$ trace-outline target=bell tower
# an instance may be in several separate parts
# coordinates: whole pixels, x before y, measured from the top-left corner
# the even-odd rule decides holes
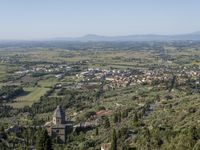
[[[53,117],[53,124],[57,125],[60,124],[64,124],[65,122],[65,113],[60,105],[59,104],[54,112]]]

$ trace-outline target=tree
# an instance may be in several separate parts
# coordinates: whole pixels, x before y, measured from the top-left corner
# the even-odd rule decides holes
[[[199,150],[200,148],[200,140],[194,145],[193,150]]]
[[[171,84],[169,88],[169,92],[171,92],[171,90],[175,87],[176,81],[177,80],[175,75],[173,75],[173,77],[171,81]]]
[[[52,150],[52,145],[50,137],[48,135],[47,131],[43,129],[39,129],[37,133],[36,145],[36,149],[39,150]]]
[[[96,126],[95,132],[96,136],[99,134],[98,126],[97,128]]]
[[[96,115],[96,112],[94,111],[89,111],[85,113],[85,118],[87,118],[87,119],[91,117],[92,116]]]
[[[113,122],[116,123],[120,123],[121,121],[122,115],[120,111],[119,113],[115,113],[114,115]]]
[[[0,140],[0,148],[3,150],[9,150],[9,149],[8,145],[4,142],[1,142]]]
[[[104,123],[105,128],[109,128],[110,126],[110,122],[108,117],[105,117],[105,125]]]
[[[130,110],[127,109],[123,111],[122,114],[122,118],[124,118],[128,117],[128,113],[130,113],[128,111]]]
[[[23,150],[23,146],[20,144],[17,149],[18,150]]]
[[[117,150],[117,140],[116,131],[117,130],[113,129],[112,138],[111,145],[111,149],[109,150]]]
[[[151,137],[150,132],[148,128],[145,128],[144,131],[144,135],[147,146],[146,144],[147,147],[147,150],[150,150],[151,148]]]
[[[7,135],[3,126],[0,128],[0,130],[1,138],[6,139],[7,139]]]
[[[193,148],[195,144],[195,141],[192,136],[190,136],[185,134],[181,134],[177,137],[177,141],[178,141],[176,145],[176,149],[188,149],[188,150]]]
[[[139,121],[139,120],[137,112],[136,114],[135,112],[133,120],[135,124],[136,123]]]
[[[116,123],[118,122],[118,114],[116,112],[114,115],[113,122]]]
[[[121,118],[122,115],[120,111],[118,115],[119,116],[118,119],[119,124],[121,121],[122,116]]]

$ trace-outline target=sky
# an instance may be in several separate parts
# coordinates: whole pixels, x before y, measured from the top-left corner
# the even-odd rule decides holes
[[[200,31],[200,8],[199,10],[200,0],[0,0],[0,39],[41,39],[46,38],[69,37],[77,37],[89,34],[94,34],[111,36],[139,34],[180,34]]]

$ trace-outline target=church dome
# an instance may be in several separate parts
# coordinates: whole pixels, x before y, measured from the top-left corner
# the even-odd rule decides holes
[[[54,118],[60,120],[60,123],[64,123],[65,121],[65,113],[60,105],[58,105],[54,112],[53,117]]]

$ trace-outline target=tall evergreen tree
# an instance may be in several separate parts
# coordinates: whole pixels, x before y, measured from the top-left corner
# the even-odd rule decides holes
[[[47,131],[43,129],[39,129],[41,130],[38,130],[36,142],[36,149],[39,150],[52,150],[52,145],[50,137],[48,135]]]
[[[116,112],[114,115],[113,122],[116,123],[118,122],[118,114]]]
[[[98,127],[96,127],[95,132],[96,136],[100,134],[99,133]]]
[[[110,122],[108,117],[105,117],[105,125],[104,123],[105,128],[109,128],[110,126]]]
[[[113,129],[112,138],[111,145],[111,149],[109,150],[117,150],[117,140],[116,131],[117,130]]]

